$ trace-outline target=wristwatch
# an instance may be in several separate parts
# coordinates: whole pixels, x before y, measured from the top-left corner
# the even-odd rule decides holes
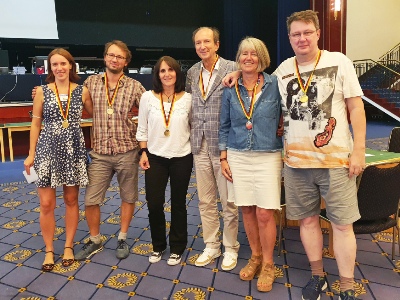
[[[141,148],[138,152],[139,156],[141,156],[144,151],[148,156],[149,153],[148,148]]]

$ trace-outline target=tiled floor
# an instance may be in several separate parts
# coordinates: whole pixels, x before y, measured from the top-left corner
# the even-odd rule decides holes
[[[59,189],[56,210],[57,229],[55,238],[56,266],[53,272],[43,274],[40,270],[44,254],[44,248],[39,225],[39,204],[34,185],[21,182],[0,185],[0,258],[0,299],[177,299],[233,299],[301,299],[301,287],[308,281],[309,271],[307,260],[299,238],[298,228],[288,228],[284,230],[283,250],[280,257],[275,251],[276,279],[271,292],[265,294],[257,292],[256,281],[244,282],[239,279],[238,272],[247,262],[250,252],[242,224],[240,223],[239,240],[241,244],[238,266],[233,271],[225,272],[220,269],[222,258],[218,258],[208,266],[201,268],[194,266],[194,261],[204,248],[197,204],[198,199],[194,175],[192,177],[187,197],[189,243],[181,264],[171,267],[166,264],[167,252],[160,263],[152,264],[148,263],[148,255],[151,250],[150,235],[144,191],[144,175],[141,171],[139,180],[140,196],[128,236],[128,241],[131,246],[131,254],[126,260],[119,260],[115,257],[116,237],[119,227],[119,207],[120,201],[117,184],[114,179],[106,195],[106,200],[101,208],[101,230],[105,246],[103,251],[93,256],[90,261],[76,262],[69,268],[64,268],[60,265],[64,239],[64,206]],[[390,235],[357,235],[358,245],[357,260],[355,275],[357,283],[356,291],[361,299],[400,299],[400,256],[393,262],[389,257],[391,252]],[[322,295],[321,299],[336,299],[338,290],[338,274],[335,261],[327,256],[324,261],[329,283],[328,291]],[[81,243],[88,237],[83,205],[80,206],[81,217],[75,240]],[[165,210],[168,220],[170,205],[166,200]],[[81,204],[85,190],[80,191]],[[79,249],[82,245],[76,245],[75,250]],[[328,236],[324,235],[326,244]]]

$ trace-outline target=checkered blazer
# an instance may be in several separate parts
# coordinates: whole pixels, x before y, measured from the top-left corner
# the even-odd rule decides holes
[[[220,119],[220,114],[222,95],[224,87],[221,82],[223,77],[229,73],[237,69],[235,62],[220,58],[218,73],[211,87],[205,100],[203,99],[199,85],[199,79],[201,68],[201,62],[199,62],[194,65],[188,70],[186,80],[186,92],[191,93],[192,97],[191,135],[190,137],[192,152],[194,155],[198,154],[201,146],[202,137],[204,136],[209,147],[209,151],[214,155],[219,155],[220,153],[218,146],[218,135]]]

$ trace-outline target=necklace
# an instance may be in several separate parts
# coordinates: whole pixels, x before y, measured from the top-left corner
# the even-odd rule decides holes
[[[68,98],[65,111],[63,110],[61,102],[60,97],[56,83],[57,82],[54,82],[55,88],[55,92],[56,98],[59,108],[61,115],[63,119],[62,124],[63,128],[67,128],[69,127],[68,118],[69,109],[70,105],[71,95],[70,90],[71,92],[71,83],[69,83],[68,92]]]
[[[166,129],[164,132],[164,134],[166,137],[170,136],[170,132],[169,127],[170,122],[173,109],[174,104],[176,99],[176,95],[175,93],[173,94],[174,96],[172,99],[172,101],[168,117],[166,115],[162,98],[162,94],[160,92],[160,99],[161,109],[163,116],[164,122]]]
[[[171,103],[171,101],[170,97],[176,94],[174,93],[168,96],[167,94],[163,93],[167,98],[167,102],[170,103]]]
[[[208,91],[209,89],[209,84],[211,80],[214,69],[219,58],[218,54],[217,56],[216,54],[216,58],[211,68],[210,75],[207,85],[207,89],[205,91],[204,86],[202,74],[203,68],[202,69],[200,72],[199,84],[200,86],[203,99],[205,99]]]
[[[306,103],[308,101],[308,97],[306,94],[310,84],[313,74],[320,59],[321,55],[321,50],[319,50],[314,67],[309,77],[308,77],[305,87],[302,80],[300,74],[297,61],[295,57],[295,66],[297,78],[303,94],[300,98],[300,100],[302,103]]]
[[[238,81],[236,81],[235,88],[237,96],[239,100],[240,104],[245,116],[246,117],[248,121],[246,123],[246,129],[251,130],[252,128],[252,122],[249,120],[253,117],[252,116],[254,109],[256,91],[258,86],[260,82],[260,74],[258,74],[258,78],[252,90],[252,95],[250,103],[249,111],[246,110],[244,101],[243,100],[240,94],[239,90]]]
[[[120,74],[122,75],[118,78],[117,83],[113,91],[113,93],[111,97],[111,100],[110,98],[109,89],[110,91],[113,89],[109,88],[107,74],[106,72],[105,74],[105,78],[106,94],[108,105],[107,114],[112,115],[114,111],[113,108],[113,104],[115,100],[117,93],[117,92],[119,88],[120,80],[123,76],[125,74]]]

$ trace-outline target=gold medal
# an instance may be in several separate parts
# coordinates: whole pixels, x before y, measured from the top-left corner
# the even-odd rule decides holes
[[[71,99],[71,83],[69,83],[68,94],[67,102],[66,106],[66,110],[64,111],[62,106],[60,97],[57,86],[56,82],[54,82],[55,90],[55,94],[57,102],[59,107],[60,113],[63,119],[62,123],[62,127],[64,128],[68,128],[69,127],[68,118],[69,111]]]
[[[167,129],[164,131],[164,135],[168,137],[169,135],[170,137],[170,133],[169,129]]]
[[[107,114],[112,115],[113,113],[113,108],[109,107],[107,110]]]
[[[308,101],[308,96],[306,95],[304,95],[300,97],[300,101],[303,103],[309,102]]]

